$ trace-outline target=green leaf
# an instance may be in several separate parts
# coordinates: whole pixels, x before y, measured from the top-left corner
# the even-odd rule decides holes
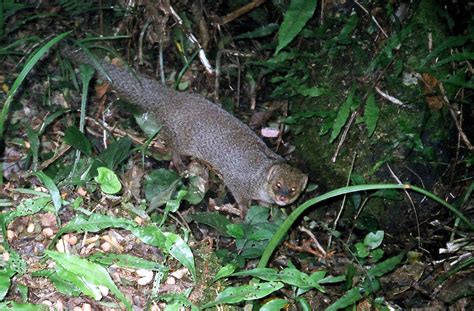
[[[382,242],[384,237],[384,231],[380,230],[379,230],[374,233],[371,232],[366,235],[364,239],[364,244],[371,250],[375,249],[376,248],[381,245]]]
[[[315,10],[317,1],[315,0],[292,0],[285,14],[284,19],[280,27],[278,34],[278,45],[275,54],[276,54],[282,49],[286,47],[300,32],[309,20],[313,15]]]
[[[241,34],[233,37],[234,40],[244,39],[248,39],[264,37],[269,35],[276,31],[279,27],[279,25],[275,23],[271,23],[264,25],[252,31]]]
[[[107,194],[113,194],[118,193],[121,189],[122,186],[117,176],[113,171],[106,167],[99,167],[98,169],[97,167],[98,175],[93,179],[99,184],[102,191]]]
[[[324,88],[313,86],[315,87],[309,87],[301,85],[301,86],[297,88],[297,92],[302,95],[304,96],[311,97],[318,97],[322,95],[326,94],[326,90]]]
[[[212,282],[214,282],[222,278],[228,277],[230,275],[236,270],[237,266],[237,265],[233,263],[230,263],[220,269],[214,277]]]
[[[104,163],[107,167],[113,170],[121,163],[129,157],[132,144],[131,140],[127,137],[123,137],[109,145],[97,158]]]
[[[2,269],[4,270],[0,270],[0,301],[3,300],[7,293],[10,286],[10,280],[16,273],[16,272],[10,269]]]
[[[284,287],[283,283],[277,282],[268,282],[266,283],[262,283],[247,285],[236,287],[227,287],[224,291],[219,294],[214,302],[207,303],[200,308],[207,308],[219,304],[231,304],[238,303],[243,301],[260,299]]]
[[[371,92],[368,97],[366,103],[364,113],[364,119],[367,126],[368,136],[368,138],[372,136],[375,130],[379,116],[379,109],[375,101],[375,97],[373,92]]]
[[[115,265],[116,266],[133,269],[143,269],[157,271],[166,271],[167,269],[160,263],[151,261],[138,257],[126,254],[115,254],[111,253],[107,254],[101,253],[95,253],[87,258],[87,259],[91,261],[99,263],[105,266]]]
[[[191,273],[195,280],[196,275],[196,270],[194,262],[194,258],[191,250],[189,247],[180,236],[170,232],[163,232],[156,226],[150,225],[145,227],[140,227],[130,228],[133,234],[143,242],[147,244],[156,246],[165,250],[187,268]]]
[[[357,257],[361,258],[365,258],[369,255],[369,251],[366,245],[360,242],[355,244],[356,253]]]
[[[230,237],[227,227],[232,224],[230,220],[226,217],[220,213],[214,212],[203,212],[201,213],[195,213],[188,215],[189,219],[201,224],[204,224],[211,227],[217,231],[223,236]]]
[[[41,304],[35,305],[37,304],[30,304],[26,303],[26,304],[21,303],[17,303],[13,301],[10,301],[6,302],[0,303],[0,310],[5,311],[11,310],[14,311],[46,311],[50,309],[45,305]]]
[[[341,131],[343,127],[346,123],[348,118],[349,118],[351,107],[353,104],[355,90],[354,86],[351,90],[349,95],[346,100],[341,106],[338,111],[336,118],[334,122],[329,142],[331,143],[337,138]]]
[[[169,253],[182,264],[189,269],[192,275],[194,280],[196,280],[196,271],[193,254],[191,250],[181,237],[173,233],[169,232],[164,232],[165,238],[166,236],[165,246]]]
[[[379,277],[393,270],[399,265],[401,261],[404,257],[405,253],[401,253],[398,255],[390,258],[376,265],[368,270],[367,273],[369,277]]]
[[[53,180],[47,175],[44,172],[40,171],[35,174],[40,180],[48,190],[51,196],[54,207],[55,207],[56,213],[60,210],[62,203],[61,195],[59,190]]]
[[[94,286],[102,285],[106,287],[125,305],[127,309],[131,310],[132,306],[125,296],[117,287],[110,277],[110,276],[105,268],[99,265],[88,261],[77,256],[51,251],[45,251],[46,255],[56,262],[61,273],[58,273],[59,276],[70,277],[66,280],[73,283],[77,286],[79,285],[81,289],[88,289],[89,296],[94,298],[97,297],[97,290]]]
[[[92,151],[92,149],[91,144],[85,135],[81,132],[80,132],[78,128],[73,126],[71,126],[65,129],[64,141],[65,143],[82,152],[87,155],[91,155]]]
[[[340,298],[327,308],[326,311],[335,311],[341,309],[343,309],[353,304],[362,299],[359,288],[353,288],[348,291]]]
[[[156,208],[161,206],[165,204],[170,200],[172,196],[179,184],[181,180],[179,175],[175,171],[164,169],[155,170],[146,177],[145,182],[145,194],[146,198],[150,203],[150,208]]]
[[[285,309],[288,305],[289,307],[289,303],[287,300],[283,299],[273,299],[263,305],[259,310],[260,311],[273,311]]]

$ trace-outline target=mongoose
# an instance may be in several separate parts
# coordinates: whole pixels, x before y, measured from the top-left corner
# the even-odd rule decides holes
[[[134,74],[127,69],[118,67],[104,62],[100,62],[101,68],[97,68],[101,79],[108,79],[103,75],[104,70],[111,79],[112,87],[129,102],[139,106],[147,112],[151,113],[162,126],[161,133],[166,143],[173,153],[184,156],[191,156],[206,162],[217,171],[232,194],[241,211],[241,216],[245,214],[252,200],[256,200],[266,204],[276,204],[283,206],[294,202],[307,185],[308,176],[298,169],[287,164],[283,158],[271,150],[249,127],[222,108],[199,95],[185,92],[179,92],[169,89],[153,79],[148,78],[139,73]],[[84,52],[67,47],[62,50],[75,63],[86,63],[97,67],[97,62],[93,62]]]

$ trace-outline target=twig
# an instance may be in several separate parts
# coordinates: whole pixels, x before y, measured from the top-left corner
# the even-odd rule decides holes
[[[406,189],[403,189],[403,191],[410,202],[412,208],[414,213],[416,223],[417,231],[418,248],[428,253],[430,252],[421,246],[421,233],[419,220],[416,208],[414,202],[412,198]],[[397,183],[402,184],[401,180],[398,177],[393,171],[388,163],[387,162],[387,167],[390,172],[390,173]]]
[[[323,248],[318,241],[315,235],[309,230],[302,226],[300,226],[299,229],[300,231],[305,233],[308,234],[313,241],[316,247],[321,253],[325,258],[327,255],[326,251]]]
[[[355,119],[358,113],[358,110],[355,110],[352,114],[350,119],[344,130],[343,134],[341,135],[341,139],[340,139],[335,152],[331,160],[332,160],[333,163],[335,163],[337,159],[339,153],[345,140],[349,130]]]
[[[228,14],[223,17],[218,17],[215,19],[216,21],[219,25],[223,25],[228,23],[247,13],[252,10],[264,3],[267,0],[255,0],[239,8]]]
[[[344,209],[346,200],[347,199],[347,195],[345,194],[342,201],[341,206],[334,222],[332,230],[335,231],[337,227],[337,225]],[[349,186],[350,182],[350,178],[352,174],[354,167],[355,161],[357,156],[357,152],[355,152],[352,161],[351,166],[347,179],[346,183],[346,187]],[[328,240],[328,244],[327,249],[330,249],[332,242],[332,235],[330,235]]]
[[[374,16],[364,7],[356,0],[354,0],[355,3],[368,15],[369,15],[376,25],[380,30],[387,39],[389,37],[382,27],[380,25]]]
[[[187,38],[198,47],[199,51],[199,57],[202,64],[206,70],[209,74],[213,74],[214,72],[210,63],[206,56],[206,55],[198,40],[196,38],[191,32],[186,29],[182,20],[171,5],[168,5],[167,10],[174,18],[175,20],[185,31]]]
[[[393,102],[392,103],[402,107],[408,107],[403,102],[396,98],[392,96],[385,93],[376,86],[375,87],[376,92],[384,98],[388,100],[389,102]]]
[[[448,109],[454,121],[456,127],[463,141],[466,146],[470,151],[474,151],[474,147],[471,143],[466,135],[462,129],[462,126],[460,121],[456,115],[460,115],[461,122],[462,120],[461,116],[462,117],[461,113],[454,108],[450,103],[448,98],[447,98],[443,84],[440,81],[438,85],[441,91],[443,98]]]

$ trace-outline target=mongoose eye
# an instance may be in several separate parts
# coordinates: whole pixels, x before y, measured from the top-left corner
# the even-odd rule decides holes
[[[290,189],[292,193],[296,192],[296,188],[294,187],[293,187]]]
[[[278,182],[277,181],[276,186],[279,190],[281,188],[281,184],[282,183]]]

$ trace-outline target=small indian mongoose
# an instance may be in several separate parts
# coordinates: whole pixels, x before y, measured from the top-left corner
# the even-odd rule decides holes
[[[166,145],[170,147],[172,152],[184,156],[191,156],[206,162],[219,173],[226,185],[233,195],[244,216],[252,200],[256,200],[268,204],[288,205],[296,200],[306,186],[309,177],[298,169],[287,164],[283,158],[271,150],[249,127],[222,108],[199,95],[171,90],[154,80],[146,77],[139,73],[134,74],[129,70],[100,61],[99,76],[104,80],[109,79],[103,74],[104,70],[111,79],[112,87],[130,103],[138,105],[147,112],[151,112],[162,127],[160,135],[164,138]],[[97,67],[97,62],[93,62],[84,52],[67,47],[62,50],[75,63],[86,63]]]

